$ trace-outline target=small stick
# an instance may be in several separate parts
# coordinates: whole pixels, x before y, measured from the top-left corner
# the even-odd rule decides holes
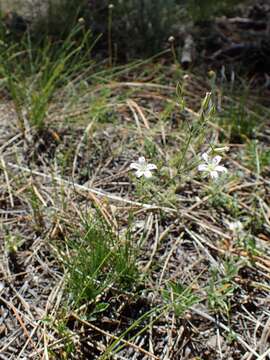
[[[135,108],[136,108],[137,111],[141,117],[143,121],[145,128],[150,129],[150,127],[148,122],[143,112],[138,104],[133,100],[129,99],[128,101],[130,105],[131,105]]]
[[[127,102],[127,104],[130,109],[132,113],[138,129],[138,131],[141,137],[143,136],[142,131],[139,119],[135,110],[134,109],[134,105],[132,101],[128,99]]]
[[[9,179],[8,174],[6,168],[6,164],[3,157],[1,157],[2,170],[3,170],[6,182],[9,195],[11,207],[14,208],[14,202],[12,193]]]

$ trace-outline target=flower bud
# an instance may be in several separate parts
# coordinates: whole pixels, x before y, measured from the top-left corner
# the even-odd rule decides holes
[[[209,79],[210,78],[215,78],[216,76],[216,75],[215,71],[211,70],[208,72]]]
[[[78,22],[80,25],[84,25],[85,23],[85,19],[82,17],[81,16],[78,20]]]
[[[212,96],[211,92],[207,92],[202,102],[202,109],[204,110],[208,110],[209,108],[210,105],[211,107],[211,94]]]

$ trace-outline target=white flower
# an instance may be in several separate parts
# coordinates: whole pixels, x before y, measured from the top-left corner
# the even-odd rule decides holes
[[[222,158],[218,155],[213,158],[209,158],[208,154],[207,153],[203,153],[202,155],[202,159],[206,162],[204,164],[200,164],[198,167],[198,171],[200,171],[205,172],[205,173],[210,175],[211,178],[216,179],[217,179],[219,175],[218,172],[227,172],[227,169],[223,166],[219,165],[220,162]]]
[[[143,220],[139,220],[135,222],[132,226],[132,230],[135,231],[144,229],[145,225],[145,221]]]
[[[227,222],[228,227],[230,231],[236,234],[238,233],[238,234],[242,232],[244,227],[242,223],[238,220],[239,221],[231,222]]]
[[[133,169],[137,170],[135,173],[135,174],[138,178],[142,176],[149,178],[152,176],[151,170],[153,170],[157,169],[157,166],[153,164],[147,164],[147,163],[144,157],[139,157],[138,162],[135,162],[130,164],[130,168]]]

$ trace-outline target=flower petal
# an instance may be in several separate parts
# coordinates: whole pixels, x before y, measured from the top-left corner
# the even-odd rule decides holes
[[[151,178],[152,176],[152,174],[150,170],[145,170],[143,174],[145,177],[146,178]]]
[[[201,164],[199,165],[198,166],[198,171],[207,171],[208,167],[208,165],[206,164]]]
[[[144,176],[144,171],[143,171],[139,169],[135,172],[136,177],[138,177],[138,178],[142,176],[143,174]]]
[[[157,168],[158,167],[154,164],[151,164],[151,163],[147,165],[147,170],[156,170]]]
[[[201,155],[201,156],[204,161],[208,163],[209,159],[209,157],[207,153],[206,152]]]
[[[229,229],[233,232],[241,232],[243,229],[243,224],[239,221],[235,221],[237,222],[229,222],[228,225]]]
[[[131,168],[129,169],[137,169],[135,170],[140,169],[141,165],[140,167],[140,164],[136,163],[131,163],[129,167]]]
[[[215,170],[221,172],[227,172],[228,171],[226,167],[218,165],[218,166],[215,167]]]
[[[138,162],[140,165],[144,165],[146,162],[144,157],[142,156],[143,157],[139,157]]]
[[[210,171],[210,175],[212,179],[217,179],[218,177],[218,172],[214,170],[212,171]]]
[[[220,162],[222,158],[222,157],[218,155],[216,156],[212,159],[212,162],[214,165],[218,165]]]

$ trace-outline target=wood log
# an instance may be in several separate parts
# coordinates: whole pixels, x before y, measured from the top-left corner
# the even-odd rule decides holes
[[[182,53],[181,60],[181,64],[184,69],[187,69],[191,64],[193,60],[194,50],[194,44],[193,37],[189,34],[188,34],[185,39],[183,48]]]
[[[243,55],[250,51],[252,51],[257,50],[257,46],[255,44],[249,43],[240,43],[238,44],[232,44],[232,45],[225,48],[226,49],[221,49],[217,51],[211,56],[211,60],[221,60],[227,58],[235,58]]]
[[[267,28],[267,23],[264,21],[259,21],[253,20],[249,18],[233,17],[235,18],[230,18],[226,20],[231,24],[234,24],[240,28],[243,29],[251,29],[259,31],[266,30]]]

